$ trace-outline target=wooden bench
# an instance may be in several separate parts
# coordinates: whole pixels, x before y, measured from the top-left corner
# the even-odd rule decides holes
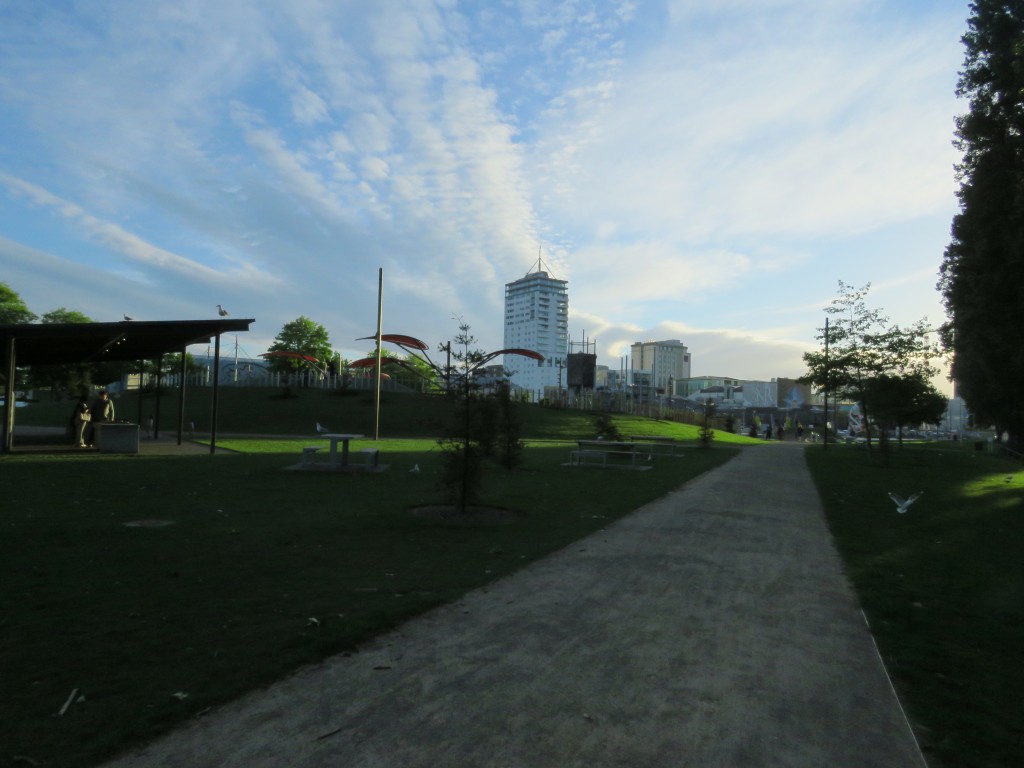
[[[303,467],[309,467],[313,465],[316,453],[324,447],[322,446],[309,446],[302,449],[302,458],[301,462]]]
[[[365,466],[369,468],[378,466],[379,462],[379,457],[380,451],[376,448],[363,448],[358,452],[365,457]]]

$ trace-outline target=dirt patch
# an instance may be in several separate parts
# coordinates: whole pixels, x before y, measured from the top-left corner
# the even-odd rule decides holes
[[[467,506],[465,510],[461,511],[455,505],[431,505],[411,508],[411,512],[414,516],[453,522],[474,522],[509,523],[514,522],[522,515],[518,512],[502,508],[486,506]]]

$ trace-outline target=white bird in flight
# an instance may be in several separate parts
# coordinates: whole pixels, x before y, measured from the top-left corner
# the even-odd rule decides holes
[[[330,430],[323,426],[318,422],[316,424],[316,432],[322,434],[328,433]]]
[[[897,510],[900,515],[906,513],[909,508],[923,493],[919,492],[905,499],[896,494],[889,492],[889,496],[897,506]]]
[[[220,304],[217,304],[218,312],[219,316],[224,317],[228,316],[229,315],[228,311],[223,308]]]

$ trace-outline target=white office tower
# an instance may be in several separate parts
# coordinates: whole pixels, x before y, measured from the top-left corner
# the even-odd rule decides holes
[[[555,279],[542,269],[544,263],[538,259],[535,271],[505,286],[505,307],[504,348],[530,349],[545,356],[542,362],[518,355],[505,356],[504,365],[510,376],[513,387],[528,392],[531,400],[538,401],[543,398],[558,398],[559,386],[564,390],[566,383],[566,360],[568,340],[568,304],[567,281]]]
[[[634,386],[645,392],[651,389],[671,394],[675,383],[681,380],[690,378],[691,361],[688,348],[679,340],[635,342],[631,346],[631,373]]]

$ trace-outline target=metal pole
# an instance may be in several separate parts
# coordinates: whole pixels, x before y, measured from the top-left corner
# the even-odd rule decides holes
[[[141,428],[144,423],[143,418],[143,387],[144,367],[145,361],[140,358],[139,363],[138,385],[137,392],[137,422]]]
[[[211,429],[210,454],[214,455],[216,448],[217,420],[219,389],[220,353],[220,332],[215,336],[214,359],[213,382],[211,417]]]
[[[179,373],[180,381],[178,419],[177,444],[181,445],[183,440],[184,414],[186,391],[186,351],[187,347],[183,347],[181,351],[180,369]],[[154,437],[158,427],[154,426]]]
[[[155,414],[154,429],[154,439],[159,438],[160,409],[162,380],[162,372],[163,352],[157,357],[156,391],[155,393],[156,397]]]
[[[383,279],[383,269],[379,267],[378,286],[378,304],[377,323],[376,342],[377,346],[376,351],[377,364],[376,381],[375,410],[374,440],[379,440],[380,406],[381,397],[382,361],[382,301]]]
[[[8,339],[6,354],[7,362],[4,406],[3,410],[2,437],[2,453],[11,453],[13,448],[13,436],[15,401],[15,376],[16,372],[15,355],[15,339],[12,337]]]
[[[824,431],[824,446],[823,450],[827,450],[828,440],[828,423],[829,419],[828,406],[828,387],[829,381],[828,362],[829,340],[829,318],[826,316],[825,331],[824,389],[824,414],[825,418]]]

